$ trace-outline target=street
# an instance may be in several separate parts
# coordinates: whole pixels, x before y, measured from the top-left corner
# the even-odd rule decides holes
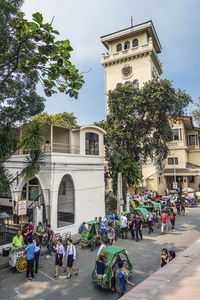
[[[13,271],[8,268],[0,271],[0,291],[1,299],[34,299],[41,300],[45,299],[52,300],[54,299],[59,300],[68,298],[69,299],[89,300],[116,299],[116,295],[98,288],[92,281],[92,273],[94,266],[97,249],[93,252],[89,249],[79,249],[77,244],[78,259],[75,264],[79,269],[79,274],[76,278],[72,273],[72,278],[67,280],[63,273],[63,269],[60,268],[60,277],[54,280],[55,269],[54,256],[49,260],[44,256],[40,257],[40,263],[39,272],[35,278],[35,281],[27,282],[25,278],[25,273],[18,273]],[[129,280],[138,285],[146,278],[159,269],[161,249],[165,247],[168,249],[175,250],[177,254],[189,247],[194,242],[200,238],[200,224],[199,220],[200,212],[200,207],[195,208],[190,208],[186,209],[186,216],[177,216],[176,219],[175,231],[165,235],[160,235],[160,231],[156,227],[157,224],[154,225],[154,233],[148,236],[148,227],[144,228],[143,233],[144,240],[139,242],[132,241],[130,233],[128,241],[119,239],[116,244],[124,248],[128,251],[128,255],[133,265],[133,273]]]

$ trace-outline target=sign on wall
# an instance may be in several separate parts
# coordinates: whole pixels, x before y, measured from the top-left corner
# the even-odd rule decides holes
[[[27,214],[27,201],[25,200],[18,200],[18,216],[22,216]]]

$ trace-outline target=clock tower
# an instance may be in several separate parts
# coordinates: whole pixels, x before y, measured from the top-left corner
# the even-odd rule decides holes
[[[157,54],[161,53],[162,48],[153,24],[151,20],[144,23],[127,28],[101,37],[101,41],[107,50],[106,54],[103,53],[101,57],[101,63],[105,70],[105,84],[106,96],[109,90],[113,90],[119,84],[124,84],[131,83],[136,87],[141,88],[145,82],[159,77],[162,73],[162,65]],[[106,113],[108,113],[107,100],[107,95],[106,98]]]

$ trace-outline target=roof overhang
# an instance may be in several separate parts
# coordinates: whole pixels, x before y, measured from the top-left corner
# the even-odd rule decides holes
[[[158,37],[154,26],[152,20],[133,26],[116,32],[106,35],[100,37],[101,39],[101,41],[108,50],[109,48],[109,43],[119,39],[120,38],[128,37],[134,35],[132,34],[141,33],[147,31],[148,33],[151,37],[153,41],[154,47],[156,51],[156,53],[160,53],[162,49],[162,47]]]

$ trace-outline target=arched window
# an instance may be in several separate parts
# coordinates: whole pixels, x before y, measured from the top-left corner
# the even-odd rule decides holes
[[[116,47],[116,51],[118,52],[122,51],[122,45],[120,44],[119,43]]]
[[[124,44],[124,48],[125,50],[130,48],[130,42],[128,41],[127,40]]]
[[[98,134],[92,133],[93,132],[89,132],[84,136],[86,136],[85,143],[85,151],[86,155],[99,155],[99,138]]]
[[[137,47],[138,45],[138,39],[134,39],[132,42],[132,47]]]
[[[137,79],[133,81],[133,87],[135,88],[139,88],[139,81]]]
[[[74,223],[74,185],[72,179],[70,175],[65,175],[62,179],[59,188],[58,196],[57,213],[57,228],[62,227],[70,225]]]

